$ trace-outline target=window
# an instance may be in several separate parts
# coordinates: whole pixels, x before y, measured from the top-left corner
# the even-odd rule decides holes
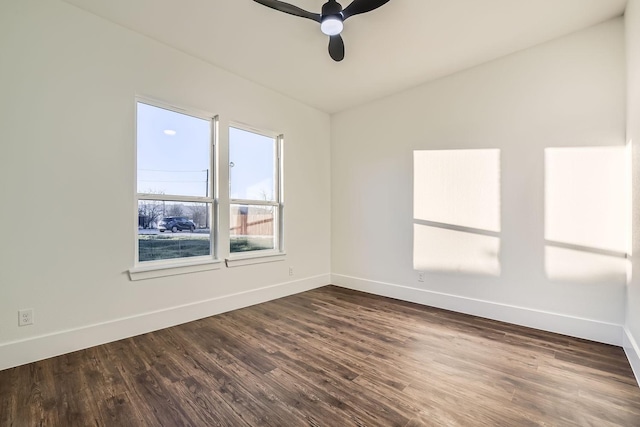
[[[214,236],[215,228],[215,198],[213,181],[214,173],[214,139],[216,124],[215,118],[188,112],[180,112],[172,107],[154,105],[145,101],[137,101],[137,182],[138,232],[136,256],[136,264],[165,266],[168,260],[203,262],[214,259],[215,253]]]
[[[283,210],[282,192],[281,153],[283,137],[261,134],[231,126],[229,132],[230,221],[230,254],[251,252],[262,254],[283,252],[282,226]]]

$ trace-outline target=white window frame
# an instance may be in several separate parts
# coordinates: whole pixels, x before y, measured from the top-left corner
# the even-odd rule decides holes
[[[275,145],[275,172],[274,181],[276,200],[270,201],[247,199],[236,199],[229,197],[229,202],[228,209],[230,213],[231,206],[236,204],[247,205],[272,206],[274,209],[274,226],[277,227],[274,231],[274,249],[268,249],[230,253],[225,263],[229,267],[233,267],[261,263],[281,261],[285,260],[284,217],[284,141],[284,135],[281,133],[262,130],[237,122],[232,122],[228,124],[228,129],[233,128],[274,139]],[[231,184],[231,175],[229,171],[229,189]],[[227,166],[229,167],[230,159],[228,159]],[[229,234],[229,245],[231,239]],[[229,147],[231,142],[229,137]],[[230,251],[230,247],[226,248]]]
[[[136,222],[134,227],[135,255],[134,267],[129,270],[130,280],[139,280],[208,270],[219,269],[221,262],[218,258],[219,202],[218,188],[217,147],[219,124],[219,117],[195,109],[180,107],[147,97],[136,96],[134,107],[135,114],[134,175],[134,191],[135,197],[134,206]],[[137,146],[137,129],[138,123],[137,110],[140,103],[201,119],[210,122],[209,171],[208,196],[188,196],[138,193],[137,184],[138,165]],[[212,207],[208,213],[208,219],[210,226],[210,254],[205,256],[188,257],[139,262],[138,212],[139,202],[144,200],[175,202],[206,203]]]

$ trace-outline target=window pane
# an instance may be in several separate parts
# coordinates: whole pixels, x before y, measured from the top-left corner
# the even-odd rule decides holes
[[[276,139],[231,127],[229,131],[230,198],[234,199],[257,200],[266,201],[275,201],[276,193],[275,189]]]
[[[211,254],[210,221],[211,203],[195,203],[140,200],[138,204],[138,234],[139,262],[198,256],[206,256]]]
[[[274,223],[275,219],[275,207],[271,206],[241,205],[231,204],[230,226],[230,253],[239,252],[274,249],[275,247]]]
[[[210,121],[138,102],[137,107],[137,189],[138,193],[190,196],[209,196],[210,162],[211,129]]]

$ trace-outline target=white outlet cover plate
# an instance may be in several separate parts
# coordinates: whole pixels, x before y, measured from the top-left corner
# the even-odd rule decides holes
[[[24,326],[33,324],[33,309],[22,309],[24,310],[19,310],[19,326]]]

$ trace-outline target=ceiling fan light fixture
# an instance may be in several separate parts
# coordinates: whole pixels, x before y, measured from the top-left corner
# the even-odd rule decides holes
[[[323,4],[321,13],[314,13],[303,9],[294,5],[281,0],[253,0],[256,2],[270,8],[285,13],[314,21],[320,23],[322,32],[329,37],[328,53],[335,62],[343,61],[345,52],[344,42],[340,34],[344,28],[343,21],[355,15],[366,13],[374,10],[388,3],[391,0],[352,0],[350,4],[345,8],[336,0],[328,0]]]
[[[338,16],[334,15],[332,16],[328,16],[323,19],[321,23],[321,30],[324,34],[329,36],[333,36],[337,35],[341,33],[343,29],[343,20]]]

